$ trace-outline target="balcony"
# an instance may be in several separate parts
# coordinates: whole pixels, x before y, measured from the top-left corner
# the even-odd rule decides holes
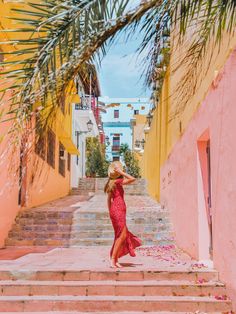
[[[112,147],[112,151],[115,152],[119,152],[120,150],[120,145],[113,145]]]
[[[95,100],[94,96],[86,95],[84,95],[80,97],[80,103],[76,103],[75,105],[75,109],[78,110],[89,110],[94,109],[95,105]]]

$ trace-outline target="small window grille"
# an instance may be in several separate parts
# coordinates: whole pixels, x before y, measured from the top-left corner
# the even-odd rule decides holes
[[[67,168],[68,169],[66,170],[71,171],[71,156],[68,152]]]
[[[40,118],[41,117],[37,116],[36,121],[35,139],[35,153],[44,160],[46,159],[46,136],[43,132],[41,124]]]
[[[119,110],[114,110],[114,118],[119,118]]]
[[[65,150],[64,146],[60,143],[59,144],[59,173],[63,176],[65,177]]]
[[[52,130],[48,130],[47,137],[47,160],[48,164],[54,168],[55,168],[55,153],[56,137]]]

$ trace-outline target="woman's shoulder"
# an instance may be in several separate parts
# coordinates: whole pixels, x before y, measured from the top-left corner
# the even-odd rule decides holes
[[[119,178],[115,180],[115,183],[118,184],[118,185],[123,183],[123,178]]]

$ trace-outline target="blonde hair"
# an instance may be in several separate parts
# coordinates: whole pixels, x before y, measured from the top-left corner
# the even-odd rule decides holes
[[[113,191],[115,187],[115,180],[117,179],[112,179],[110,177],[105,185],[104,189],[104,193],[109,193]]]

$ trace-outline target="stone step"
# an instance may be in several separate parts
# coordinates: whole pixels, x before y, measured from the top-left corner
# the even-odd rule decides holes
[[[44,219],[71,219],[73,216],[73,212],[64,211],[58,210],[39,210],[39,211],[30,209],[32,210],[25,210],[18,213],[17,219],[25,218]]]
[[[29,225],[18,225],[14,224],[12,228],[13,231],[25,231],[44,232],[70,232],[71,228],[71,225],[59,225],[53,224],[55,225],[51,225],[43,224],[45,225],[40,224],[36,224],[28,226]]]
[[[127,217],[126,222],[127,220],[127,225],[134,225],[149,226],[153,226],[158,228],[159,226],[168,224],[169,222],[170,221],[166,219],[161,221],[156,221],[155,218],[148,220],[150,219],[143,218],[131,219]],[[82,225],[97,224],[95,225],[101,224],[103,225],[111,223],[111,221],[109,217],[101,219],[93,219],[85,218],[87,219],[79,218],[77,216],[77,218],[73,220],[73,225]]]
[[[48,220],[43,219],[25,218],[16,218],[16,224],[25,225],[36,225],[34,224],[41,225],[71,225],[72,221],[72,219],[67,219],[69,218],[63,219],[64,218],[56,219],[46,219]]]
[[[78,218],[84,219],[88,218],[89,219],[100,219],[109,218],[109,214],[107,211],[103,212],[91,211],[80,211],[76,213],[80,217]],[[169,214],[167,211],[163,212],[149,211],[147,212],[145,212],[145,218],[150,219],[156,219],[169,218]],[[132,211],[132,215],[130,214],[130,210],[129,208],[129,213],[127,213],[127,218],[130,219],[134,219],[143,218],[143,212]]]
[[[202,284],[197,284],[193,282],[185,281],[151,281],[153,280],[145,281],[105,281],[41,281],[19,280],[13,281],[0,281],[0,295],[5,296],[15,296],[48,295],[63,295],[86,296],[100,295],[127,296],[205,296],[226,295],[226,290],[223,284],[216,282],[209,282]]]
[[[72,234],[70,240],[70,241],[74,241],[81,240],[81,242],[87,241],[90,242],[97,240],[105,241],[103,242],[109,242],[111,239],[113,242],[114,238],[114,235],[102,235],[104,234],[98,235],[93,235],[88,234],[88,236],[83,236],[81,237],[77,234]],[[153,243],[156,242],[169,240],[174,241],[174,237],[170,234],[164,235],[158,235],[151,237],[147,237],[141,233],[136,232],[132,232],[137,236],[143,241],[152,241]]]
[[[59,311],[39,312],[27,312],[29,311],[23,313],[30,314],[46,314],[44,313],[51,314],[85,314],[92,313],[94,314],[94,312],[88,312],[62,311],[63,312]],[[156,312],[150,311],[152,312],[147,312],[145,313],[156,314],[174,314],[172,313],[179,314],[186,314],[186,312],[172,312],[160,311]],[[132,312],[123,312],[112,311],[113,314],[142,314],[145,312],[136,312],[138,311]],[[189,312],[188,310],[187,314],[205,314],[206,312],[204,313],[200,313],[199,311]],[[14,314],[17,312],[0,312],[0,314]],[[207,312],[207,314],[224,314],[221,312]],[[109,314],[112,312],[97,312],[96,310],[96,314]]]
[[[0,296],[0,311],[13,311],[18,312],[37,311],[41,311],[45,312],[50,311],[82,311],[86,312],[103,311],[113,312],[132,311],[141,311],[145,312],[156,311],[208,311],[230,312],[233,306],[229,300],[217,300],[213,297],[198,297],[186,296],[182,297],[176,296]]]
[[[81,247],[88,246],[99,246],[97,245],[106,246],[111,246],[113,243],[114,239],[112,238],[107,239],[105,238],[82,239],[77,238],[72,238],[74,239],[70,239],[70,246],[74,247],[83,246]],[[175,244],[173,238],[165,238],[157,240],[153,239],[147,239],[140,237],[141,241],[142,241],[142,245],[149,246],[167,246]]]
[[[154,225],[154,222],[152,221],[138,219],[136,220],[126,219],[126,222],[128,226],[131,226],[137,228],[149,228],[153,230],[153,229],[164,228],[164,227],[168,228],[168,227],[172,228],[172,224],[170,224],[169,220],[163,221],[157,221]],[[74,226],[78,225],[81,226],[85,225],[89,227],[90,226],[96,226],[103,225],[101,226],[107,225],[111,225],[111,221],[110,218],[105,218],[107,219],[99,219],[95,220],[91,219],[74,219],[72,225]]]
[[[113,244],[114,238],[88,238],[84,239],[74,238],[70,240],[70,245],[73,246],[110,246]],[[163,245],[161,246],[173,244],[173,239],[169,238],[171,239],[162,239],[158,240],[152,239],[141,239],[142,241],[142,245]]]
[[[88,314],[95,314],[93,313],[100,314],[109,314],[113,312],[102,312],[98,311],[94,312],[90,312],[66,311],[47,311],[46,313],[48,314]],[[176,312],[170,311],[172,312],[160,311],[162,312],[151,311],[149,313],[154,314],[194,314],[205,314],[206,312],[205,313],[195,312],[197,311],[191,312]],[[124,312],[123,311],[120,313],[125,314],[143,314],[144,312],[140,312],[138,311],[132,312],[134,311]],[[27,312],[29,311],[23,313],[28,314],[46,314],[44,313],[46,312]],[[206,313],[209,314],[224,314],[226,313],[218,312],[208,312]],[[17,312],[0,312],[0,314],[14,314]],[[148,312],[147,312],[144,313],[148,313]]]
[[[57,239],[59,240],[53,239],[30,239],[32,240],[26,239],[20,240],[13,238],[7,238],[5,241],[5,245],[8,246],[43,246],[62,247],[68,247],[69,245],[69,239],[65,240],[66,239]]]
[[[80,239],[74,238],[70,240],[70,246],[111,246],[113,243],[113,239],[111,238],[94,238]]]
[[[94,195],[94,191],[93,190],[89,191],[84,190],[80,189],[74,189],[70,191],[70,195],[77,195],[86,196],[90,196]]]
[[[162,231],[170,231],[173,229],[171,223],[160,225],[153,225],[155,226],[145,225],[131,224],[127,223],[128,229],[130,229],[130,231],[135,233],[140,232],[148,233],[151,232],[157,232],[155,233]],[[73,224],[72,226],[72,230],[75,231],[96,231],[94,232],[101,230],[113,230],[113,228],[111,222],[107,224],[98,224],[94,223],[88,224]]]
[[[95,238],[113,238],[114,236],[114,232],[113,230],[109,230],[95,231],[88,230],[86,231],[76,231],[78,232],[72,231],[71,234],[71,239],[86,239],[90,237]],[[135,232],[135,234],[143,239],[154,239],[158,240],[173,237],[175,233],[167,231],[162,231],[160,232],[145,233],[141,232]]]
[[[178,268],[174,268],[170,269],[172,270],[163,268],[163,269],[141,270],[143,271],[133,270],[126,270],[122,269],[116,270],[110,269],[108,270],[102,269],[98,271],[86,270],[67,271],[63,270],[46,270],[28,270],[30,271],[24,270],[0,271],[0,280],[18,280],[22,279],[26,280],[51,281],[57,280],[64,281],[86,281],[90,280],[95,281],[101,280],[102,281],[106,280],[125,281],[144,281],[150,280],[163,281],[178,280],[192,282],[196,283],[200,280],[206,282],[211,281],[218,282],[219,280],[218,272],[211,270],[207,269],[197,270],[182,270]]]
[[[32,231],[14,231],[14,230],[9,232],[9,238],[20,239],[18,240],[24,239],[33,240],[37,238],[38,239],[44,240],[47,239],[70,239],[70,232],[46,232],[40,231],[42,232]]]

